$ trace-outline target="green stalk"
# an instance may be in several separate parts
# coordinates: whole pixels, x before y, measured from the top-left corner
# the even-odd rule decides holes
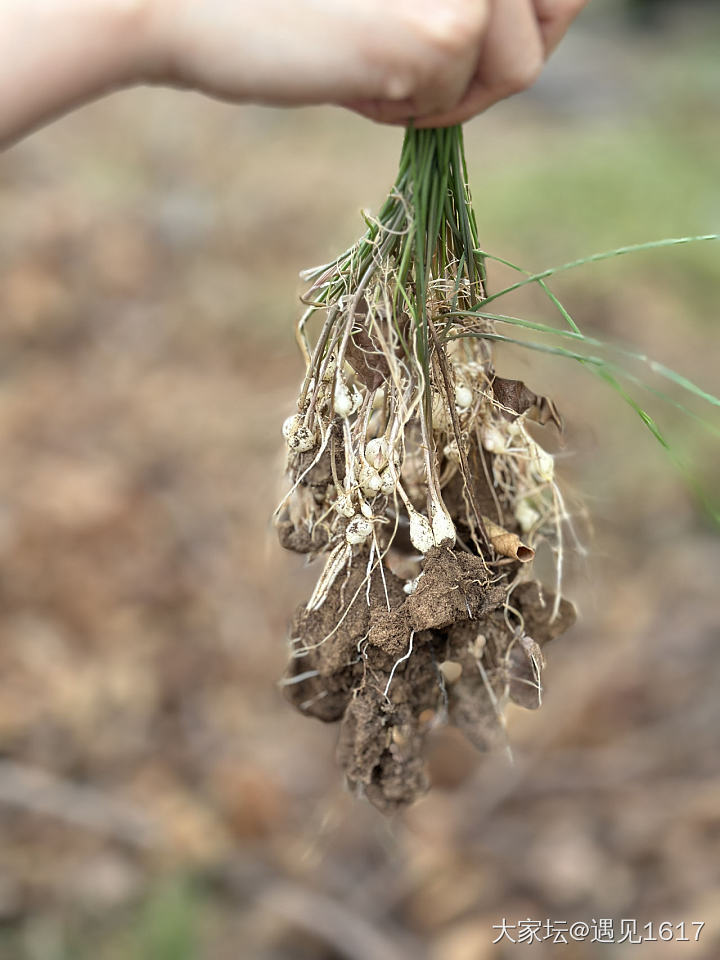
[[[720,239],[719,234],[674,238],[616,248],[532,273],[481,249],[469,190],[462,127],[419,130],[410,125],[405,133],[394,187],[375,219],[366,216],[367,232],[356,244],[332,262],[306,275],[317,284],[308,293],[309,309],[329,309],[355,288],[361,278],[372,278],[375,273],[389,279],[389,296],[398,340],[411,368],[419,363],[424,381],[425,416],[430,417],[433,344],[429,336],[429,321],[434,322],[439,344],[469,336],[494,341],[518,343],[529,349],[561,356],[578,362],[617,392],[676,461],[672,447],[653,419],[624,388],[621,379],[642,388],[693,417],[714,431],[713,425],[626,368],[627,361],[637,362],[694,397],[717,408],[720,400],[685,377],[639,352],[584,335],[577,323],[546,283],[549,277],[583,266],[632,253]],[[564,321],[565,329],[489,311],[490,303],[532,283],[537,284]],[[495,260],[522,274],[522,278],[487,296],[486,289],[486,259]],[[493,327],[473,329],[473,318],[491,324],[512,324],[534,332],[539,338],[532,343],[498,333]],[[439,308],[431,286],[434,281],[454,284],[450,312],[445,305]],[[571,350],[556,343],[556,338],[575,341]],[[588,352],[588,348],[615,355],[612,360]],[[404,334],[406,318],[411,318],[413,336]],[[429,317],[429,309],[439,313]]]

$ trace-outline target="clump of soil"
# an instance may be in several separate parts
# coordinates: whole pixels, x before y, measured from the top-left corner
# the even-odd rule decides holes
[[[532,710],[541,704],[542,647],[574,623],[574,607],[562,599],[557,617],[551,618],[555,597],[534,581],[517,582],[511,592],[515,629],[508,629],[508,597],[517,569],[508,567],[500,577],[492,576],[481,557],[449,547],[437,547],[425,556],[411,593],[407,594],[408,583],[388,569],[368,572],[369,550],[358,551],[342,577],[337,577],[320,609],[310,611],[303,605],[297,609],[290,630],[292,653],[283,683],[286,698],[301,712],[327,722],[341,722],[337,757],[351,787],[384,811],[391,812],[413,801],[428,788],[423,758],[425,737],[440,722],[455,724],[480,751],[492,748],[503,737],[502,706],[508,700]]]

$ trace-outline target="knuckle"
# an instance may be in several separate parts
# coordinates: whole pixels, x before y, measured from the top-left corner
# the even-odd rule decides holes
[[[418,3],[410,14],[412,21],[411,29],[418,43],[418,49],[424,50],[425,54],[436,59],[442,59],[469,53],[477,48],[487,21],[487,7],[476,0],[447,0],[444,4],[431,1],[430,3]]]
[[[543,57],[539,56],[530,58],[516,64],[512,71],[508,73],[501,84],[503,90],[508,94],[513,94],[522,92],[532,86],[539,77],[544,65]]]
[[[457,2],[433,5],[432,14],[423,18],[428,43],[436,49],[453,54],[476,49],[484,31],[487,21],[486,7],[477,3],[461,1]]]
[[[476,0],[445,0],[444,4],[433,0],[410,0],[396,22],[397,33],[404,38],[403,51],[385,71],[382,83],[382,95],[393,100],[410,98],[431,82],[442,85],[443,79],[456,73],[458,61],[469,64],[477,53],[487,20],[487,5]]]
[[[391,64],[384,72],[380,81],[379,96],[383,99],[392,101],[409,99],[414,95],[418,87],[420,78],[417,71],[411,63],[398,63]]]

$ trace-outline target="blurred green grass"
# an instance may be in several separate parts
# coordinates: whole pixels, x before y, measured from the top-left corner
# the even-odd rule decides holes
[[[145,895],[139,902],[110,916],[63,916],[51,914],[31,919],[20,933],[0,934],[0,956],[5,960],[119,960],[196,960],[201,954],[201,916],[205,910],[211,913],[208,895],[197,881],[179,874],[150,886]]]

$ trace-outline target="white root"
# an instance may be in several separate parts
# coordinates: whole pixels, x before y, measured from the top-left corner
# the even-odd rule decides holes
[[[338,544],[328,556],[324,568],[306,605],[306,611],[311,612],[319,609],[326,600],[335,581],[347,564],[352,554],[352,548],[348,542]]]
[[[398,659],[393,665],[383,694],[386,699],[389,699],[388,694],[396,671],[399,665],[409,659],[412,653],[415,633],[413,630],[410,635],[408,650],[406,654]]]

